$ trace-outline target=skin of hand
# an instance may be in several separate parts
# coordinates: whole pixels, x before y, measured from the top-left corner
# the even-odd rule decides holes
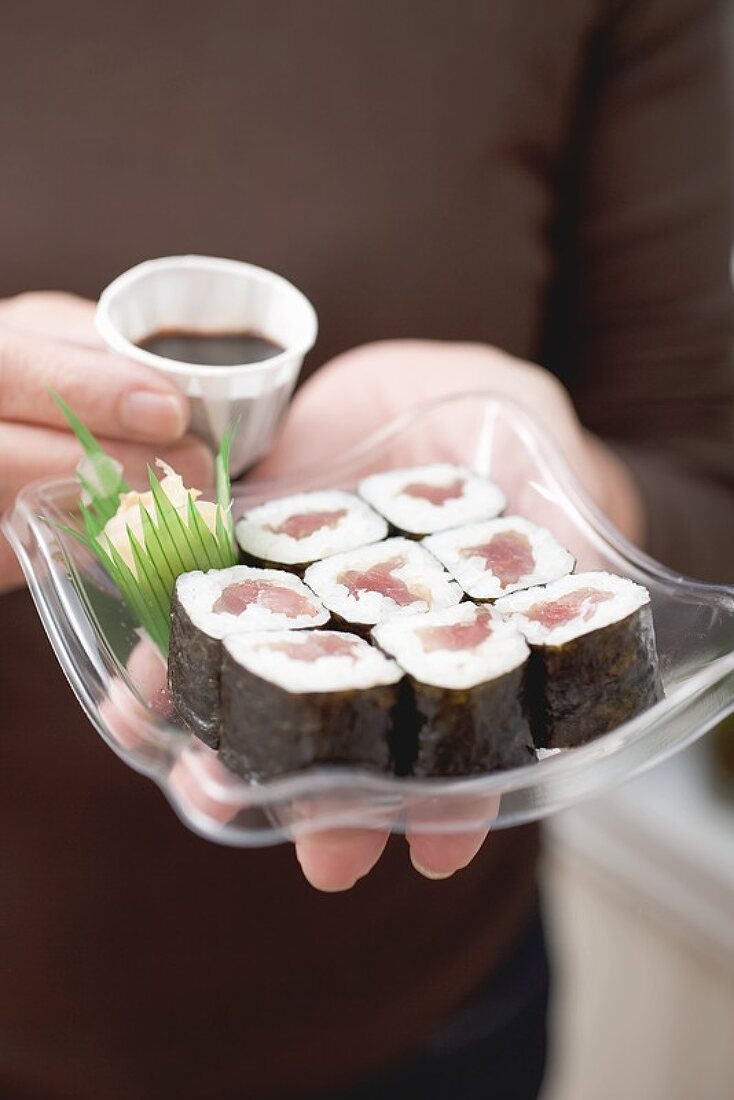
[[[324,469],[366,437],[416,404],[456,393],[488,390],[520,404],[539,420],[576,475],[587,495],[629,540],[640,542],[644,534],[644,509],[633,479],[618,456],[581,426],[566,389],[547,371],[487,345],[401,340],[366,345],[339,356],[313,375],[296,395],[277,446],[252,474],[254,479],[286,476],[321,465]],[[378,829],[333,830],[305,835],[296,841],[296,854],[306,879],[319,890],[336,891],[350,888],[376,865],[388,839],[387,831]],[[409,827],[405,834],[414,868],[430,879],[444,879],[467,865],[478,852],[488,831],[472,829],[440,835]],[[489,822],[499,809],[495,804],[474,816]],[[468,807],[466,817],[470,821],[473,809]]]
[[[33,480],[72,473],[82,452],[49,392],[56,389],[109,452],[123,463],[127,478],[133,483],[144,482],[146,465],[154,457],[162,457],[184,476],[186,484],[207,485],[212,481],[212,457],[202,442],[186,434],[189,418],[188,401],[167,378],[107,351],[93,328],[94,303],[74,296],[55,292],[31,292],[0,301],[0,512],[9,506],[18,490]],[[0,592],[21,584],[21,572],[6,539],[0,534]]]

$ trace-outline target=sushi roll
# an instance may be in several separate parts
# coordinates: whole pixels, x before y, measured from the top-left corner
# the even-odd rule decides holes
[[[199,737],[214,748],[218,744],[221,642],[224,637],[235,632],[309,628],[323,625],[329,620],[329,614],[315,595],[299,578],[288,572],[240,566],[225,569],[188,572],[177,577],[172,600],[168,673],[169,685],[175,705],[180,715]]]
[[[654,704],[662,695],[651,608],[647,589],[629,580],[603,571],[570,575],[544,587],[517,592],[498,601],[494,607],[518,626],[534,652],[532,676],[535,737],[538,744],[546,748],[566,748],[575,746],[609,731]]]
[[[466,602],[455,607],[382,623],[372,631],[376,644],[393,657],[409,675],[412,707],[418,723],[413,736],[413,774],[420,776],[460,776],[527,764],[535,761],[534,747],[524,703],[524,681],[530,651],[520,632],[491,609]],[[406,722],[403,732],[403,753],[408,756],[410,735]]]
[[[348,551],[385,538],[388,532],[387,522],[355,494],[339,490],[330,490],[304,493],[271,500],[245,513],[236,525],[236,537],[241,548],[249,560],[257,564],[267,564],[300,572],[309,564],[329,555]]]
[[[222,719],[219,756],[228,768],[246,777],[265,779],[320,764],[360,765],[381,771],[392,771],[390,737],[402,673],[397,664],[361,638],[339,631],[285,631],[269,633],[231,635],[225,639],[222,669]]]
[[[507,516],[463,527],[428,537],[422,542],[441,562],[471,598],[477,600],[494,600],[514,591],[550,582],[569,574],[574,568],[574,557],[545,529],[519,516]]]
[[[377,511],[383,515],[398,532],[415,538],[482,519],[497,516],[504,509],[506,501],[503,491],[487,479],[463,467],[447,464],[434,464],[425,466],[394,470],[369,476],[358,485],[358,493]]]
[[[352,552],[333,556],[310,566],[303,577],[338,621],[352,628],[364,631],[389,617],[445,608],[459,603],[462,598],[461,589],[448,576],[438,561],[421,546],[412,540],[396,537]]]

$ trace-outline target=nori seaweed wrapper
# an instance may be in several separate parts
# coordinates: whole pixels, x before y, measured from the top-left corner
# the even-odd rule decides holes
[[[371,633],[375,625],[374,623],[366,623],[354,622],[348,619],[336,612],[330,611],[329,629],[350,633],[362,638],[370,644],[374,644]]]
[[[558,646],[536,646],[532,648],[530,687],[532,695],[533,731],[537,745],[548,748],[568,748],[580,745],[613,729],[645,710],[662,698],[663,692],[659,672],[651,605],[646,604],[624,618]]]
[[[331,764],[368,767],[383,772],[392,771],[392,759],[389,741],[400,684],[380,685],[368,689],[331,692],[292,693],[244,668],[224,649],[221,678],[221,730],[219,757],[226,766],[246,778],[264,779],[301,770],[316,765]]]
[[[219,743],[220,693],[220,672],[223,647],[221,641],[211,637],[194,625],[178,597],[174,588],[171,612],[171,631],[168,660],[168,685],[178,714],[197,737],[213,748],[217,748]]]
[[[492,680],[467,689],[448,689],[420,683],[411,677],[412,696],[418,724],[417,735],[417,753],[412,771],[417,776],[463,776],[526,765],[536,760],[524,698],[525,665]]]
[[[239,547],[240,559],[243,564],[258,568],[262,568],[276,570],[290,573],[295,575],[302,579],[305,571],[314,561],[308,561],[301,563],[286,563],[265,558],[260,558],[246,551],[241,547]]]

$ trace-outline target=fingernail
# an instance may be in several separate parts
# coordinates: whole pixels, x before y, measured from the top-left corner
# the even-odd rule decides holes
[[[123,428],[137,436],[143,436],[158,440],[165,439],[175,439],[182,435],[186,427],[186,418],[183,400],[174,394],[163,394],[150,391],[135,391],[124,395],[121,401],[119,414]]]
[[[359,879],[337,884],[322,884],[308,879],[311,886],[322,893],[333,894],[345,892],[352,889],[356,884]]]
[[[425,877],[431,880],[441,880],[449,878],[455,873],[454,871],[440,872],[428,869],[419,864],[415,859],[411,859],[411,861],[415,870]]]

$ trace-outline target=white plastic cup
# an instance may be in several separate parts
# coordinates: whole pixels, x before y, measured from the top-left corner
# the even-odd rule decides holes
[[[224,431],[237,425],[230,458],[230,472],[236,477],[268,451],[285,412],[305,356],[315,343],[318,327],[316,312],[306,297],[286,279],[263,268],[235,260],[189,255],[168,257],[142,262],[119,276],[101,293],[95,316],[96,329],[111,350],[171,377],[189,399],[192,412],[191,428],[216,451]],[[217,333],[250,330],[275,342],[285,350],[261,362],[230,366],[212,366],[166,359],[138,346],[139,342],[159,331],[172,329]]]

